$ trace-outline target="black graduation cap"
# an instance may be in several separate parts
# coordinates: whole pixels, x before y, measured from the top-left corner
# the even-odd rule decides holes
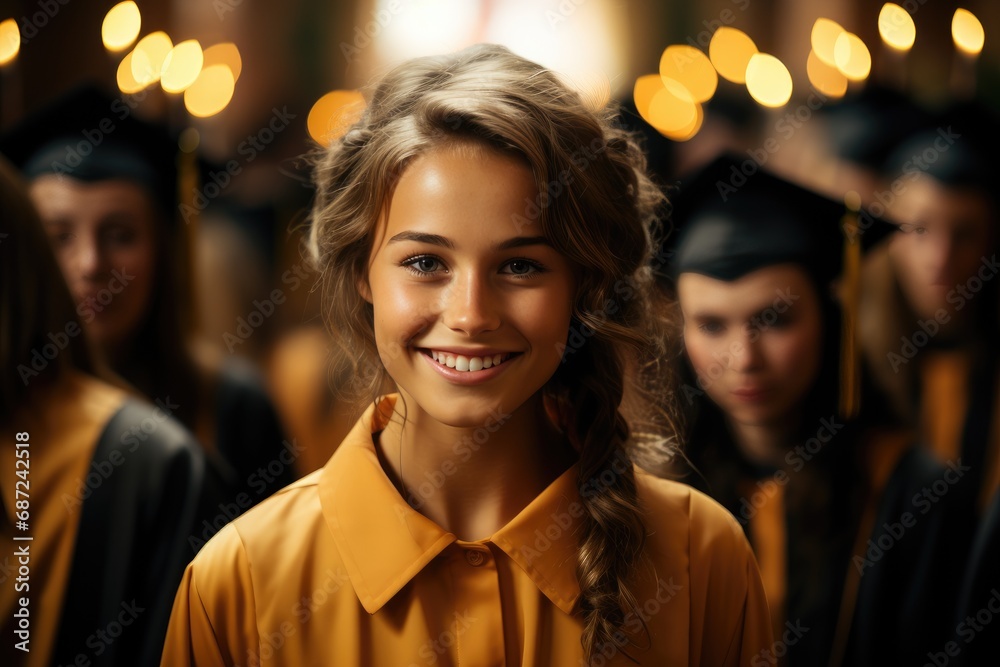
[[[858,93],[826,106],[820,112],[828,138],[837,155],[846,161],[875,170],[879,169],[895,146],[906,137],[928,123],[930,114],[904,94],[893,89],[877,85],[869,85]]]
[[[0,151],[19,168],[26,179],[30,180],[44,174],[60,174],[83,181],[98,181],[112,179],[125,179],[147,188],[171,221],[176,218],[178,185],[177,145],[166,128],[136,118],[132,107],[123,98],[111,96],[96,86],[86,85],[72,90],[46,107],[28,117],[0,138]]]
[[[925,123],[900,139],[882,165],[882,174],[888,179],[895,179],[914,172],[924,173],[950,187],[975,189],[998,201],[994,166],[1000,147],[996,132],[1000,119],[991,109],[977,102],[962,102],[926,119]]]
[[[672,260],[671,274],[675,279],[683,273],[692,272],[725,281],[733,281],[756,270],[776,264],[793,263],[800,265],[812,276],[821,291],[838,277],[842,278],[839,292],[843,316],[841,336],[841,383],[840,412],[846,419],[857,414],[859,403],[859,367],[856,336],[861,257],[862,251],[888,236],[897,228],[884,220],[857,211],[760,168],[754,160],[749,157],[726,154],[716,159],[692,178],[683,181],[680,191],[671,198],[674,230],[667,240]]]
[[[762,169],[750,157],[726,154],[715,160],[693,177],[683,180],[679,191],[671,198],[673,231],[667,241],[672,259],[671,274],[675,277],[685,272],[694,272],[731,282],[762,267],[789,262],[801,264],[821,284],[829,283],[843,271],[845,243],[867,249],[896,229],[882,219],[849,210],[843,202],[837,202]]]

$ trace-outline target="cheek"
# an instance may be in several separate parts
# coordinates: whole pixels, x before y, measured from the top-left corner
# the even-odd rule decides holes
[[[152,275],[155,269],[154,265],[156,261],[156,246],[152,238],[144,238],[132,244],[124,246],[111,248],[108,252],[108,258],[111,268],[120,269],[124,266],[131,274],[147,276]]]
[[[700,334],[695,330],[684,329],[684,345],[691,364],[696,374],[700,377],[709,377],[713,358],[713,354],[718,344],[712,339]]]
[[[525,329],[531,333],[531,337],[556,343],[564,343],[568,336],[572,318],[572,297],[569,289],[560,287],[547,293],[540,290],[524,295],[508,311],[516,314]]]
[[[397,280],[386,280],[380,274],[373,274],[370,278],[371,293],[374,312],[375,334],[380,348],[403,345],[427,326],[430,315],[441,298],[439,291],[423,286],[416,286]]]
[[[62,245],[52,242],[51,245],[53,251],[58,265],[67,282],[72,285],[79,277],[80,271],[78,270],[79,264],[76,253],[79,251],[72,244]]]
[[[767,357],[771,368],[781,383],[791,387],[802,388],[808,385],[814,380],[821,361],[821,335],[818,329],[811,327],[801,327],[780,335],[770,335],[767,344]]]
[[[146,242],[141,242],[134,245],[113,250],[108,255],[109,264],[108,268],[113,271],[117,271],[130,276],[134,276],[125,292],[130,295],[134,302],[145,302],[152,290],[157,268],[157,260],[155,247],[151,239]]]
[[[896,269],[897,276],[901,282],[908,284],[916,280],[923,272],[920,267],[924,253],[919,239],[914,234],[899,234],[890,242],[890,258]]]

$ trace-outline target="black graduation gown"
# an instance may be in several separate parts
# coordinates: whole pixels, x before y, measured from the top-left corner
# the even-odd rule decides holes
[[[778,632],[775,656],[780,664],[792,666],[913,664],[945,636],[948,613],[953,604],[955,570],[939,570],[948,561],[947,542],[951,504],[943,502],[914,505],[914,497],[946,472],[924,449],[909,445],[896,451],[868,441],[859,425],[847,424],[816,454],[805,460],[800,471],[787,471],[784,514],[786,585],[784,618],[788,632]],[[727,435],[721,419],[703,419],[690,440],[688,457],[701,474],[693,473],[686,480],[723,503],[740,521],[753,545],[752,521],[759,520],[746,496],[748,490],[764,489],[778,470],[761,468],[743,459]],[[870,475],[869,462],[875,457],[891,471],[882,487],[871,494],[862,482]],[[842,612],[849,614],[846,636],[837,637]],[[898,527],[907,511],[913,518],[900,534]],[[845,602],[845,589],[854,602]]]
[[[196,528],[187,539],[192,555],[229,522],[296,479],[295,461],[302,452],[297,443],[286,438],[276,412],[259,373],[248,363],[233,359],[224,364],[220,372],[216,394],[216,450],[209,456],[208,481],[197,517]]]
[[[186,565],[194,555],[186,540],[193,528],[205,485],[205,459],[193,437],[174,420],[161,421],[150,405],[130,398],[105,426],[92,459],[106,462],[117,449],[124,462],[83,502],[78,533],[52,661],[54,665],[80,664],[81,654],[93,666],[158,665],[174,596]],[[130,452],[138,432],[146,436],[139,446]],[[155,430],[147,434],[141,425],[155,424]]]
[[[946,644],[936,651],[933,657],[939,664],[945,659],[954,658],[949,664],[964,667],[995,664],[1000,660],[1000,493],[996,493],[974,541],[959,598],[958,612],[954,624],[952,646]],[[928,663],[933,659],[928,655]]]

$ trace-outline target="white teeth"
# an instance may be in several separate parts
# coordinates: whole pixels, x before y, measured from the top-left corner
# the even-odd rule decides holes
[[[504,354],[498,354],[490,356],[478,357],[469,357],[462,355],[454,355],[441,351],[431,350],[431,357],[435,361],[450,368],[454,368],[458,371],[463,372],[474,372],[500,365],[503,361]]]

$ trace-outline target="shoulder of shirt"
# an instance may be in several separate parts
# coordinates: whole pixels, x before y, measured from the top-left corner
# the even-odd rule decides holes
[[[692,545],[710,545],[714,548],[734,547],[749,548],[743,529],[733,515],[718,502],[702,492],[682,482],[658,477],[637,467],[635,476],[639,497],[646,510],[647,516],[655,518],[654,524],[646,527],[654,531],[658,525],[668,525],[674,530],[686,528],[688,533],[699,537]]]
[[[218,531],[201,549],[194,560],[195,564],[215,559],[225,553],[231,553],[232,549],[248,552],[257,548],[302,538],[307,529],[305,522],[310,518],[316,521],[324,521],[320,507],[317,489],[322,470],[321,468],[283,488],[247,511]]]

